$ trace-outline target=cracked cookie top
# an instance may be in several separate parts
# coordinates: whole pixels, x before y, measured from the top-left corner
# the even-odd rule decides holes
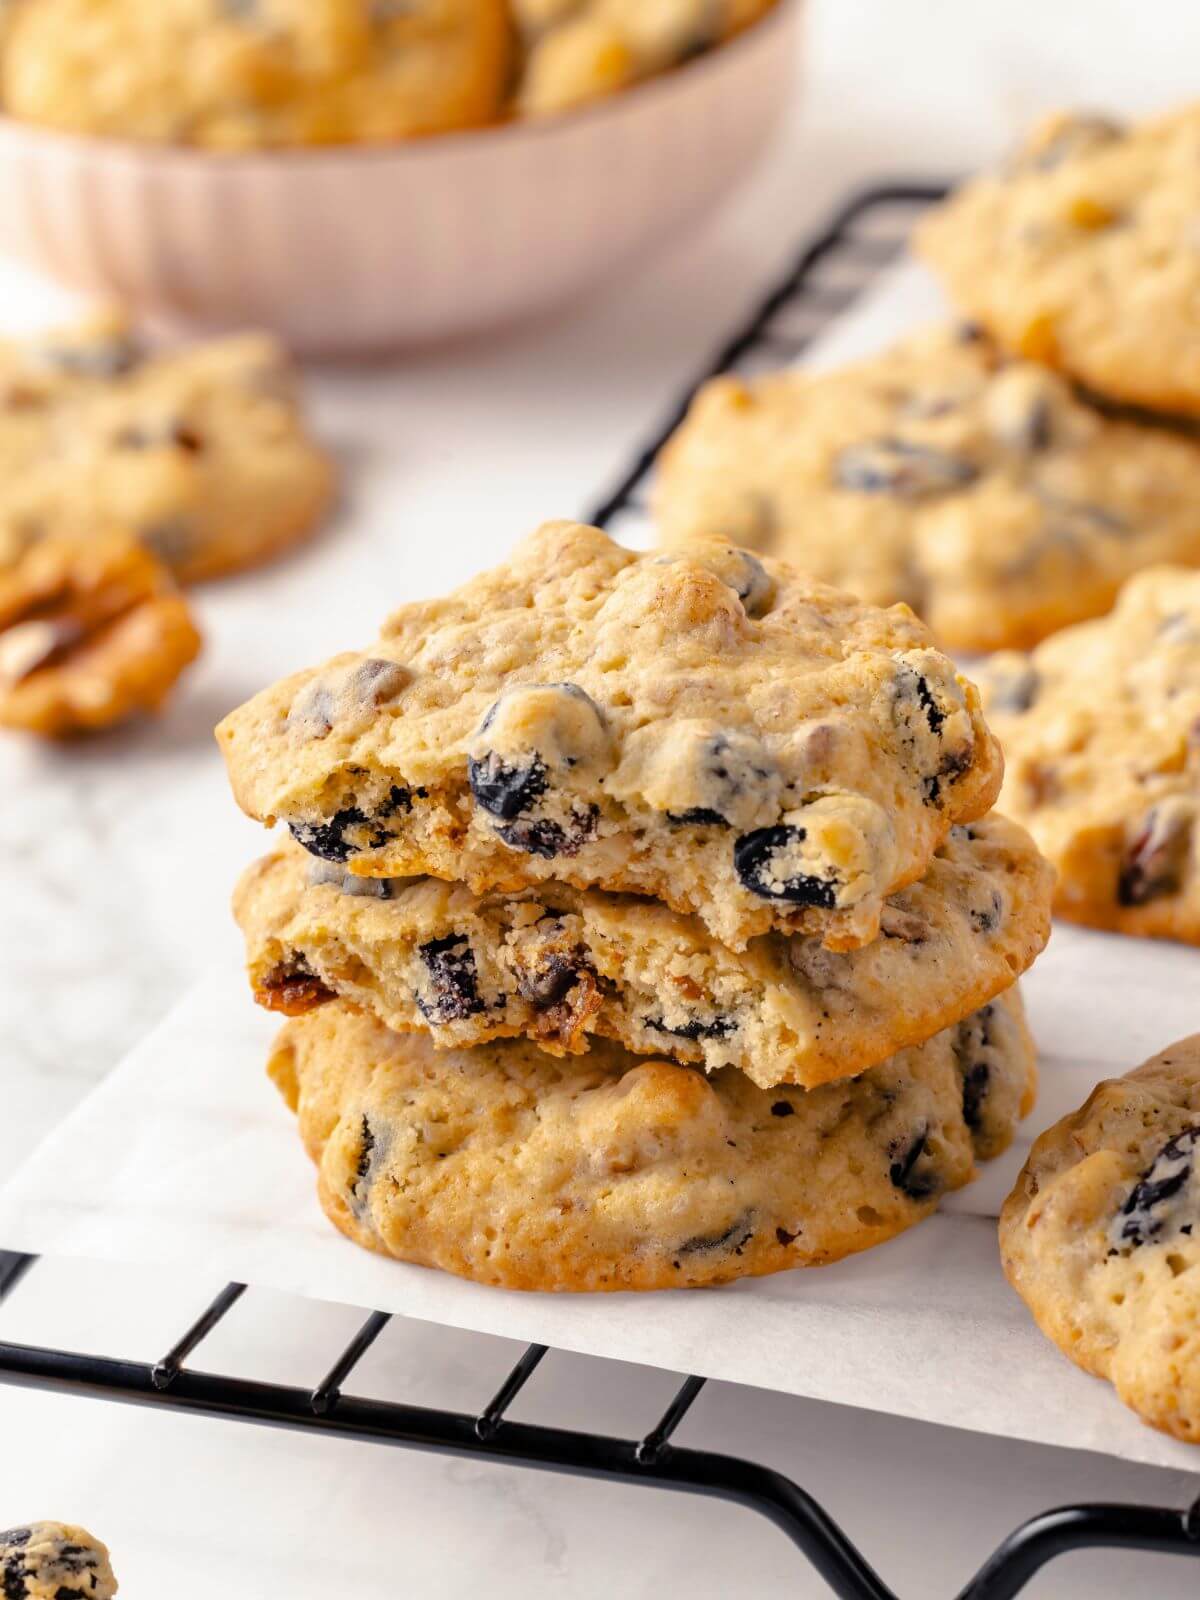
[[[884,897],[921,875],[952,825],[982,816],[996,796],[1003,767],[976,693],[905,607],[882,611],[731,546],[688,556],[635,555],[593,528],[551,522],[517,547],[509,561],[444,599],[406,605],[388,620],[374,646],[287,678],[233,713],[217,729],[238,802],[264,824],[283,819],[305,849],[358,875],[389,877],[420,873],[466,881],[475,891],[523,889],[545,879],[652,895],[679,911],[695,913],[733,949],[770,928],[819,934],[833,948],[852,948],[874,938]]]
[[[670,547],[690,548],[706,537],[732,540],[773,555],[876,604],[908,601],[949,647],[975,650],[1029,646],[1059,627],[1105,612],[1125,578],[1156,561],[1200,561],[1200,440],[1108,416],[1076,395],[1064,378],[1033,362],[1009,358],[971,325],[933,327],[868,360],[826,373],[789,371],[751,380],[723,376],[706,385],[660,459],[653,504],[662,540]]]

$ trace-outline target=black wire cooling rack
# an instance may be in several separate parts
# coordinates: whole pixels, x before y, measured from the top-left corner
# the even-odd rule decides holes
[[[197,1371],[185,1364],[246,1292],[241,1283],[223,1289],[160,1361],[150,1364],[0,1341],[0,1382],[476,1458],[496,1462],[715,1496],[742,1504],[772,1520],[799,1548],[839,1600],[899,1600],[819,1503],[787,1477],[758,1463],[672,1444],[673,1435],[704,1387],[704,1378],[688,1376],[663,1414],[639,1441],[509,1421],[506,1412],[547,1353],[547,1346],[529,1345],[492,1399],[475,1415],[351,1396],[343,1388],[391,1318],[372,1312],[314,1389],[305,1389]],[[805,245],[792,265],[696,379],[589,519],[616,532],[645,517],[644,491],[659,449],[680,420],[699,384],[720,372],[748,372],[793,360],[833,317],[846,308],[902,248],[915,216],[945,193],[942,184],[896,183],[867,190],[847,202],[819,237]],[[1049,1510],[1018,1527],[985,1562],[955,1600],[1009,1600],[1020,1593],[1047,1562],[1069,1551],[1099,1547],[1200,1556],[1200,1505],[1179,1509],[1119,1504],[1076,1505]],[[13,1292],[36,1263],[35,1257],[0,1252],[0,1301]]]

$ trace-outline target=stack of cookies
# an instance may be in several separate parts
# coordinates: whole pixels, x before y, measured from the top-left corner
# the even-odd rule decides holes
[[[838,1259],[910,1227],[1005,1145],[1033,1097],[1034,1059],[1014,984],[1048,938],[1050,871],[1023,829],[990,812],[1003,770],[976,693],[904,606],[884,612],[737,548],[709,544],[695,556],[636,556],[589,527],[549,523],[497,567],[443,600],[405,605],[370,646],[279,682],[228,717],[217,730],[239,804],[263,824],[285,823],[292,837],[247,872],[235,897],[257,1000],[289,1016],[269,1063],[320,1171],[320,1200],[337,1227],[368,1248],[513,1288],[586,1290],[696,1285]]]

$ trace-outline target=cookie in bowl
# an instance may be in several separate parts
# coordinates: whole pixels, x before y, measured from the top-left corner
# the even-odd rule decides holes
[[[83,135],[229,151],[398,140],[487,124],[501,115],[510,71],[511,25],[504,0],[237,0],[103,0],[22,0],[10,23],[0,59],[0,93],[8,115],[46,127]]]
[[[776,0],[513,0],[513,11],[526,48],[514,103],[518,114],[536,117],[563,111],[601,99],[646,78],[671,69],[721,45],[764,15]]]

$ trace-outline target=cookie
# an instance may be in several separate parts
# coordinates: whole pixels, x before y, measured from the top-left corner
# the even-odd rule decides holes
[[[504,1037],[526,1036],[554,1054],[584,1052],[598,1036],[613,1038],[637,1054],[661,1053],[714,1070],[733,1065],[764,1088],[784,1081],[808,1087],[858,1072],[956,1022],[1008,987],[1043,948],[1049,933],[1050,870],[1023,831],[995,815],[952,831],[923,878],[885,903],[880,938],[845,954],[826,951],[815,937],[760,935],[739,956],[725,950],[698,921],[650,901],[547,883],[516,896],[474,896],[466,886],[429,878],[391,880],[356,877],[289,844],[247,870],[235,895],[235,910],[246,937],[249,978],[260,1005],[296,1016],[339,998],[370,1012],[392,1030],[427,1032],[438,1047],[461,1048]]]
[[[56,738],[106,728],[135,714],[157,710],[202,644],[187,606],[163,565],[127,534],[111,534],[76,540],[56,537],[36,545],[10,571],[0,570],[0,725]]]
[[[951,825],[983,815],[999,787],[1002,758],[979,713],[977,694],[906,609],[878,611],[779,566],[727,547],[693,559],[635,555],[593,528],[551,522],[517,547],[510,560],[441,600],[409,604],[389,618],[376,645],[281,681],[227,717],[217,731],[241,808],[268,825],[280,818],[309,852],[365,876],[429,875],[466,882],[476,891],[517,892],[549,880],[647,895],[700,918],[734,950],[767,930],[820,933],[830,947],[851,948],[875,937],[884,896],[921,876]]]
[[[920,225],[916,246],[942,278],[953,300],[1012,351],[1059,368],[1105,396],[1154,409],[1200,415],[1200,347],[1195,338],[1195,304],[1200,288],[1195,219],[1200,202],[1200,104],[1128,129],[1105,117],[1059,115],[1042,124],[1010,167],[974,179]]]
[[[1150,564],[1170,560],[1200,565],[1200,440],[1110,417],[1078,398],[1060,376],[1031,362],[1009,359],[969,326],[932,328],[865,362],[827,373],[786,371],[755,380],[721,377],[705,386],[660,459],[653,504],[662,541],[669,546],[688,549],[707,536],[731,540],[780,558],[873,604],[909,603],[948,647],[967,650],[1028,647],[1056,629],[1107,611],[1124,579]]]
[[[1175,1044],[1127,1076],[1100,1083],[1083,1107],[1040,1135],[1001,1214],[1000,1241],[1005,1272],[1048,1338],[1082,1368],[1113,1383],[1121,1399],[1151,1424],[1187,1442],[1200,1441],[1200,1173],[1200,1034]]]
[[[118,1590],[106,1547],[82,1528],[53,1522],[41,1522],[0,1532],[0,1589],[7,1600],[112,1600]]]
[[[664,72],[728,41],[770,9],[776,0],[514,0],[513,10],[527,49],[516,98],[517,109],[524,115],[544,115],[594,101],[648,77]]]
[[[604,1041],[582,1057],[557,1059],[522,1039],[439,1053],[423,1035],[398,1035],[338,1002],[285,1026],[271,1057],[269,1072],[299,1117],[302,1140],[319,1169],[320,1201],[336,1227],[369,1249],[511,1289],[590,1291],[698,1286],[833,1260],[883,1242],[935,1211],[941,1195],[971,1180],[977,1159],[1000,1153],[1033,1098],[1034,1055],[1015,989],[974,1017],[856,1078],[814,1089],[760,1089],[732,1067],[707,1076],[690,1066],[635,1057]]]
[[[1162,566],[1129,581],[1111,615],[1061,632],[1030,653],[1000,653],[981,672],[985,704],[1008,757],[1002,806],[1027,827],[1059,873],[1054,908],[1063,918],[1127,934],[1200,942],[1200,573]]]
[[[498,117],[507,88],[511,54],[510,25],[504,0],[160,0],[149,6],[139,0],[21,0],[0,59],[0,91],[9,115],[78,134],[229,150],[395,140],[481,125]]]
[[[187,583],[253,566],[298,543],[315,529],[332,500],[333,465],[306,431],[294,369],[280,346],[270,337],[246,334],[156,355],[142,349],[121,317],[105,317],[76,330],[0,345],[0,565],[9,565],[46,533],[84,537],[97,526],[127,528]]]

